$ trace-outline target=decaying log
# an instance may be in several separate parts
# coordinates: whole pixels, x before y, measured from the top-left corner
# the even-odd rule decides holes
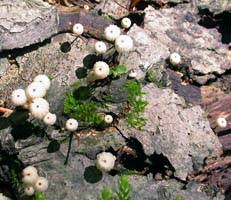
[[[227,135],[220,136],[219,139],[219,140],[223,146],[224,151],[231,151],[231,134],[227,134]]]
[[[171,83],[171,87],[178,95],[183,97],[188,104],[197,105],[201,103],[201,92],[199,87],[189,84],[185,84],[183,83],[181,78],[175,71],[168,69],[167,72]]]
[[[212,128],[215,128],[215,130],[217,133],[230,130],[231,128],[231,114],[230,116],[231,110],[231,94],[226,94],[220,90],[216,88],[212,87],[203,87],[201,88],[202,98],[202,106],[207,113],[208,114],[208,118],[210,122]],[[223,129],[216,127],[216,119],[219,117],[224,117],[227,121],[227,127],[224,129]]]
[[[102,37],[102,34],[105,27],[108,26],[108,22],[100,17],[96,14],[89,13],[81,9],[75,9],[65,10],[60,7],[55,7],[50,5],[46,3],[41,0],[2,0],[0,3],[0,51],[4,50],[8,50],[17,48],[21,48],[37,43],[41,42],[60,32],[66,32],[71,31],[73,24],[78,23],[82,23],[87,33],[95,37]]]

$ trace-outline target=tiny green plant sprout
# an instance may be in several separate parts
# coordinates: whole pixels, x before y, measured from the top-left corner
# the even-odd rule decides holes
[[[132,188],[126,176],[122,175],[119,180],[118,183],[118,190],[114,193],[111,192],[108,188],[104,188],[104,190],[102,192],[101,197],[98,197],[98,200],[132,200],[132,198],[131,194]]]
[[[145,125],[146,121],[144,117],[142,115],[146,106],[147,106],[148,102],[144,100],[143,99],[143,94],[141,84],[140,82],[133,80],[132,80],[127,83],[126,88],[128,93],[128,97],[130,109],[127,116],[128,124],[132,127],[140,129]]]
[[[176,197],[175,200],[183,200],[183,198],[181,197]]]

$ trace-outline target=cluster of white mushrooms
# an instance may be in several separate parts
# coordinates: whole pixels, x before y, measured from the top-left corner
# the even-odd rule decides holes
[[[44,121],[45,124],[49,125],[53,125],[56,121],[56,115],[49,112],[49,105],[48,101],[44,99],[44,95],[45,96],[47,91],[50,87],[50,79],[45,75],[39,75],[34,78],[34,81],[30,84],[28,86],[25,90],[23,89],[17,89],[13,91],[11,97],[12,103],[16,106],[22,106],[25,108],[29,109],[29,110],[31,114],[35,119],[39,119]]]
[[[133,47],[133,41],[130,36],[125,35],[121,35],[121,30],[118,26],[114,25],[110,25],[104,29],[104,35],[105,39],[111,42],[114,42],[115,48],[119,53],[131,51]],[[92,82],[98,80],[104,79],[109,75],[110,71],[109,65],[106,62],[102,61],[97,61],[94,65],[92,70],[89,73],[87,79],[88,82]],[[97,55],[100,55],[106,53],[107,49],[107,45],[102,41],[97,41],[95,44],[95,51]],[[66,129],[70,131],[74,131],[77,130],[78,126],[78,122],[77,121],[73,119],[69,119],[66,123]],[[78,36],[82,35],[84,31],[84,28],[82,24],[78,23],[73,26],[72,30],[75,35]],[[121,20],[121,26],[126,29],[130,27],[132,23],[130,19],[126,17]],[[109,124],[113,122],[113,117],[110,115],[105,115],[104,120],[105,122]],[[129,75],[130,78],[135,78],[136,76],[136,72],[132,71]]]
[[[125,35],[121,35],[121,30],[118,26],[114,25],[110,25],[104,29],[104,35],[105,39],[111,42],[114,42],[115,48],[119,53],[126,52],[130,51],[133,47],[133,41],[130,36]],[[102,61],[99,61],[94,64],[93,68],[89,73],[87,79],[88,82],[92,82],[96,80],[98,80],[105,79],[109,74],[110,70],[109,66],[106,62]],[[95,50],[97,55],[103,54],[107,52],[107,48],[106,44],[103,41],[99,41],[95,43]],[[77,36],[79,36],[84,33],[84,28],[82,24],[79,23],[74,25],[72,29],[73,33]],[[128,18],[123,18],[121,22],[121,26],[124,28],[129,28],[131,25],[131,20]]]
[[[42,177],[39,176],[36,168],[32,166],[28,166],[23,170],[22,175],[23,176],[22,181],[24,185],[24,191],[27,196],[31,196],[35,194],[35,192],[43,192],[47,190],[48,188],[48,180],[46,178]]]

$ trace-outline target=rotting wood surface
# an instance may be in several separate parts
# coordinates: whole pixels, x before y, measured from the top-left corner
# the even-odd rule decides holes
[[[6,0],[2,0],[0,3],[0,51],[13,49],[17,48],[21,48],[37,43],[41,42],[47,39],[60,32],[70,32],[74,23],[79,23],[83,24],[86,33],[96,38],[102,38],[102,34],[105,27],[109,25],[109,23],[95,13],[88,12],[82,9],[74,8],[65,8],[65,9],[60,6],[56,7],[50,5],[40,0],[14,0],[10,1]]]

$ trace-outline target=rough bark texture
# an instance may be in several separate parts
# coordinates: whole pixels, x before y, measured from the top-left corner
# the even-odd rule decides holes
[[[138,139],[143,144],[144,150],[147,155],[151,155],[155,152],[158,154],[162,154],[167,157],[176,171],[175,176],[185,180],[188,174],[189,174],[194,170],[199,170],[203,165],[205,157],[219,156],[222,152],[222,147],[217,138],[211,129],[209,123],[206,118],[205,114],[199,106],[186,108],[184,100],[170,90],[161,90],[150,85],[143,87],[146,94],[146,98],[149,102],[145,114],[145,118],[147,119],[147,123],[142,131],[134,130],[127,130],[123,127],[125,133]]]
[[[218,14],[223,12],[226,11],[230,12],[231,10],[231,1],[229,0],[197,0],[196,3],[199,8],[204,9],[209,9],[209,11],[215,14]]]
[[[170,53],[177,52],[183,57],[183,66],[178,70],[187,72],[187,75],[194,81],[200,84],[204,84],[209,80],[213,80],[216,76],[216,74],[222,74],[229,70],[231,65],[231,58],[227,55],[228,51],[227,45],[221,43],[221,34],[215,29],[207,29],[199,25],[198,26],[199,17],[195,12],[195,10],[189,5],[180,5],[172,8],[157,10],[150,6],[145,9],[144,29],[134,26],[130,29],[128,33],[133,39],[135,44],[134,51],[121,56],[121,63],[125,64],[130,68],[135,68],[139,73],[141,69],[143,72],[151,65],[161,60],[167,60]]]
[[[21,48],[36,43],[41,42],[46,39],[49,38],[57,32],[58,23],[57,10],[53,7],[46,3],[41,0],[14,0],[10,1],[6,0],[0,1],[0,25],[1,23],[0,30],[0,51],[8,49]]]
[[[219,156],[222,151],[222,147],[217,137],[211,129],[206,116],[209,112],[218,114],[221,107],[227,108],[222,98],[224,94],[215,95],[223,105],[216,110],[212,104],[216,104],[218,100],[210,98],[213,93],[208,93],[208,98],[200,92],[199,87],[188,85],[183,85],[181,77],[176,76],[169,70],[165,69],[170,66],[166,62],[170,52],[179,51],[187,62],[183,66],[190,68],[190,76],[193,80],[201,83],[201,77],[206,82],[217,74],[221,74],[230,68],[230,61],[226,54],[226,46],[221,44],[220,35],[216,29],[208,30],[198,25],[198,16],[189,5],[183,4],[179,6],[160,10],[149,7],[145,10],[146,14],[143,28],[133,25],[128,34],[134,39],[134,51],[120,56],[120,63],[126,64],[128,68],[137,70],[139,78],[143,78],[147,70],[151,69],[162,77],[163,72],[167,74],[170,82],[171,89],[160,89],[155,87],[153,83],[147,84],[144,88],[149,104],[144,114],[148,122],[142,131],[128,128],[127,123],[122,119],[119,124],[122,131],[126,136],[132,136],[138,139],[145,152],[144,158],[150,158],[155,153],[164,155],[175,169],[175,177],[185,180],[188,174],[200,171],[206,159],[215,156]],[[50,180],[50,185],[46,195],[47,199],[84,200],[96,199],[104,187],[115,188],[118,178],[105,173],[102,180],[94,184],[88,183],[84,176],[85,169],[89,166],[95,164],[94,160],[97,153],[111,148],[118,150],[125,145],[125,139],[113,128],[100,133],[91,130],[83,133],[84,142],[78,143],[73,140],[68,166],[63,165],[68,149],[68,144],[62,144],[60,150],[52,154],[47,152],[48,141],[34,135],[26,139],[17,141],[15,145],[10,133],[11,129],[2,130],[0,136],[1,145],[10,148],[16,147],[19,151],[20,158],[27,164],[33,164],[39,169],[39,173],[46,176]],[[76,81],[76,69],[83,66],[82,62],[86,55],[94,53],[94,45],[97,40],[84,38],[77,38],[69,34],[61,34],[52,38],[50,42],[10,52],[10,56],[1,55],[0,62],[0,98],[5,100],[7,108],[11,106],[9,98],[12,90],[19,88],[25,88],[37,74],[45,73],[52,78],[51,88],[46,97],[51,104],[50,110],[62,118],[63,104],[64,95],[68,86]],[[175,180],[165,180],[157,181],[153,180],[153,173],[146,176],[140,176],[130,175],[129,179],[133,187],[134,199],[141,200],[168,199],[175,199],[177,195],[189,200],[210,200],[217,197],[218,200],[223,200],[223,196],[217,196],[213,189],[210,194],[203,191],[203,185],[191,182],[182,189],[184,185],[180,182]],[[72,24],[67,24],[70,18],[72,22],[80,21],[87,24],[87,28],[96,35],[102,33],[103,28],[107,23],[97,26],[91,18],[86,17],[84,13],[77,15],[73,14],[67,15],[60,15],[59,31],[66,31],[70,29]],[[53,8],[44,3],[45,8],[31,16],[29,8],[25,8],[26,12],[25,16],[21,13],[17,13],[17,18],[21,17],[33,27],[33,17],[54,12]],[[59,140],[64,138],[68,133],[61,133],[51,127],[45,130],[53,138]],[[114,14],[121,18],[119,11],[120,7],[113,1],[108,1],[111,5],[109,10],[104,12],[110,15],[115,7]],[[66,53],[61,52],[59,45],[67,41],[72,43],[70,51]],[[26,43],[19,43],[21,47],[38,41],[23,34]],[[208,109],[206,113],[198,106],[192,105],[201,103],[201,95]],[[31,5],[31,1],[19,1],[13,0],[12,5]],[[226,150],[230,145],[226,136],[220,139]],[[218,174],[210,177],[214,179],[220,179],[223,171],[212,170]],[[15,27],[8,26],[12,34],[15,28],[23,28],[25,24],[19,24]],[[225,188],[230,186],[228,179],[224,179]],[[12,43],[7,47],[6,42],[2,48],[11,48]],[[56,29],[57,24],[51,23],[53,27],[51,31]],[[97,31],[91,30],[92,26]],[[37,6],[33,4],[31,9]],[[229,164],[225,164],[223,170]]]
[[[47,39],[60,32],[71,32],[72,28],[74,24],[79,23],[83,24],[86,33],[94,37],[99,38],[103,38],[103,31],[109,24],[107,21],[98,16],[96,12],[89,13],[85,11],[78,8],[65,8],[58,6],[57,8],[46,3],[41,0],[22,0],[16,0],[10,1],[4,0],[0,2],[0,11],[1,9],[0,18],[0,51],[5,50],[9,50],[17,48],[21,48],[37,43],[42,42]]]

